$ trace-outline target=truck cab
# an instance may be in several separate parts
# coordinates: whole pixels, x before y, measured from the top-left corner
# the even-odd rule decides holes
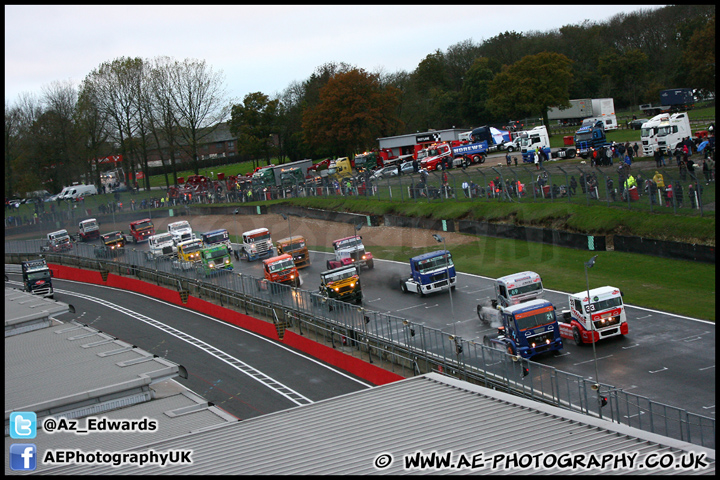
[[[362,241],[362,237],[358,235],[353,236],[335,240],[332,244],[335,255],[335,260],[328,260],[326,265],[329,270],[343,266],[355,264],[359,268],[364,266],[370,269],[374,268],[374,261],[372,253],[366,251]]]
[[[449,288],[455,289],[456,284],[456,273],[450,252],[446,250],[437,250],[439,251],[430,252],[414,257],[410,259],[411,277],[400,281],[400,286],[403,293],[411,292],[416,293],[422,296],[433,292],[445,290]]]
[[[99,224],[95,218],[91,218],[80,221],[78,227],[78,237],[82,242],[94,240],[99,238]]]
[[[46,259],[41,259],[25,261],[21,263],[24,291],[32,293],[34,295],[39,295],[45,297],[53,298],[54,294],[52,283],[52,279],[53,275],[47,264]]]
[[[228,248],[223,244],[218,244],[211,246],[202,248],[199,252],[200,261],[197,269],[206,276],[212,275],[214,273],[224,271],[232,271],[234,267],[231,260]]]
[[[598,149],[608,145],[605,133],[604,125],[602,121],[598,121],[591,125],[586,125],[577,130],[575,137],[575,147],[578,155],[585,159],[590,155],[591,149]]]
[[[276,242],[276,246],[278,255],[283,254],[288,254],[292,256],[295,266],[299,269],[307,267],[311,265],[309,253],[304,237],[297,235],[292,236],[281,239]]]
[[[47,234],[47,241],[46,245],[40,250],[45,251],[60,252],[64,251],[71,250],[73,245],[67,230],[62,229],[62,230],[55,231]]]
[[[205,246],[211,246],[224,245],[230,251],[230,243],[229,235],[227,229],[223,228],[206,232],[201,234],[201,238]]]
[[[173,263],[173,267],[176,268],[189,269],[195,264],[199,264],[201,261],[201,251],[203,247],[202,239],[196,238],[194,239],[184,241],[177,244],[177,261]]]
[[[421,167],[429,171],[438,170],[436,169],[441,168],[441,164],[447,159],[449,165],[452,165],[452,152],[450,146],[444,143],[432,145],[426,149],[426,152],[420,162]]]
[[[263,260],[263,270],[265,279],[271,282],[286,284],[296,287],[300,286],[300,278],[292,256],[288,254],[282,254],[271,258]]]
[[[121,231],[114,231],[113,232],[109,232],[100,236],[102,244],[95,248],[95,256],[107,258],[117,256],[123,253],[126,241],[125,237]]]
[[[514,305],[541,297],[543,292],[543,287],[540,275],[531,271],[526,271],[498,278],[495,282],[494,287],[496,298],[496,303],[503,307]]]
[[[629,330],[621,292],[617,287],[605,286],[589,290],[590,298],[587,291],[579,292],[568,296],[569,310],[564,310],[561,319],[560,330],[562,337],[574,340],[577,345],[585,343],[593,343],[601,339],[621,335],[627,335]]]
[[[248,261],[253,261],[265,257],[272,257],[274,252],[272,243],[271,234],[267,228],[258,228],[253,230],[244,232],[242,235],[242,244],[240,248],[240,254]]]
[[[657,127],[657,135],[653,137],[655,142],[650,142],[648,146],[651,151],[650,156],[654,151],[655,145],[662,152],[666,154],[671,154],[685,138],[691,137],[692,133],[687,113],[677,113],[661,119]],[[642,149],[645,151],[645,144]]]
[[[154,223],[148,218],[140,220],[134,221],[129,224],[130,235],[131,235],[135,244],[143,241],[147,241],[149,237],[155,234]]]
[[[172,234],[166,232],[160,233],[148,237],[148,248],[149,246],[148,258],[170,258],[176,255],[177,249]]]
[[[167,230],[173,237],[176,245],[182,242],[189,240],[196,238],[195,237],[188,221],[183,220],[181,221],[174,222],[167,225]]]
[[[323,301],[331,299],[347,302],[354,302],[358,304],[362,304],[362,288],[359,273],[359,268],[355,265],[347,265],[320,273],[321,281],[318,294],[313,298],[319,298]]]
[[[520,151],[522,152],[523,162],[534,162],[535,150],[538,147],[546,153],[548,160],[551,156],[550,141],[546,126],[542,125],[527,131],[527,135],[520,138]]]
[[[541,353],[561,350],[563,345],[559,330],[554,306],[548,300],[536,299],[505,308],[500,306],[501,323],[495,336],[486,335],[483,340],[485,345],[494,347],[505,351],[511,355],[517,355],[523,358],[530,358]]]
[[[353,164],[348,157],[342,157],[335,160],[332,160],[329,165],[327,171],[327,175],[332,178],[339,180],[353,175]]]

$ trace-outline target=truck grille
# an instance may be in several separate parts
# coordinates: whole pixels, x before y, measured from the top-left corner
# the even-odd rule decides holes
[[[429,278],[431,283],[435,283],[441,281],[441,280],[445,280],[445,282],[438,286],[446,285],[447,283],[447,270],[443,271],[433,275]]]
[[[259,242],[254,245],[256,245],[257,253],[261,255],[269,251],[272,245],[268,242]]]
[[[165,255],[169,255],[173,253],[173,248],[172,246],[162,247],[162,254]]]
[[[606,320],[604,323],[598,320],[597,319],[594,323],[595,329],[599,331],[604,328],[606,328],[610,326],[619,324],[620,322],[620,316],[615,316]]]
[[[617,334],[619,330],[616,326],[615,328],[608,329],[603,331],[600,331],[599,333],[601,337],[607,336],[611,336]]]
[[[548,331],[540,334],[529,337],[526,337],[528,342],[528,346],[532,346],[532,342],[533,343],[537,344],[535,345],[536,351],[542,347],[547,346],[548,339],[552,343],[554,336],[554,331]]]
[[[50,293],[50,287],[48,286],[42,286],[44,287],[35,288],[31,290],[31,293],[35,295],[46,295]]]

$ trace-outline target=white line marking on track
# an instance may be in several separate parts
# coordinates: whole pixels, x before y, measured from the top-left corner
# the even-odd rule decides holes
[[[593,362],[596,360],[594,359],[590,359],[592,360],[583,361],[583,362],[576,363],[573,365],[579,365],[587,363]],[[598,357],[597,360],[599,360],[607,358],[614,356],[612,354],[604,357]]]
[[[639,346],[639,344],[635,344],[630,346],[624,347],[621,348],[623,349],[628,349],[633,348]]]
[[[704,368],[699,368],[699,371],[707,370],[708,369],[715,368],[715,365],[711,365],[713,366],[703,367]]]
[[[662,369],[654,371],[650,371],[648,372],[652,374],[664,371],[669,369],[667,367],[663,367]]]

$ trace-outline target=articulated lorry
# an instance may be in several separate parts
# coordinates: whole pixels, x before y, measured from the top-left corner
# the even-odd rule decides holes
[[[519,140],[520,150],[522,154],[523,162],[530,163],[534,163],[535,149],[540,148],[546,155],[547,159],[558,158],[574,158],[576,155],[576,149],[573,147],[563,147],[552,153],[549,136],[546,126],[542,125],[524,132]]]
[[[412,292],[423,296],[430,293],[450,289],[454,289],[456,285],[456,273],[450,252],[446,250],[437,250],[439,251],[430,252],[410,258],[411,277],[400,280],[400,287],[403,293]]]
[[[578,155],[585,159],[589,157],[593,149],[596,150],[610,145],[606,137],[604,125],[603,121],[598,121],[592,125],[585,125],[578,129],[575,135],[575,148],[577,155]]]
[[[303,184],[307,175],[308,168],[312,167],[313,164],[311,159],[305,159],[281,165],[264,167],[256,171],[252,177],[252,184],[254,188],[266,188],[275,186],[288,185]]]
[[[657,115],[663,113],[669,113],[692,109],[695,101],[692,88],[673,88],[660,91],[659,97],[659,105],[645,104],[639,105],[639,109],[646,115]]]
[[[599,120],[603,121],[606,130],[617,129],[617,120],[614,107],[614,98],[607,98],[587,99],[570,99],[570,108],[562,109],[555,107],[548,108],[548,120],[556,120],[559,125],[580,125],[586,122],[590,123],[594,123]]]

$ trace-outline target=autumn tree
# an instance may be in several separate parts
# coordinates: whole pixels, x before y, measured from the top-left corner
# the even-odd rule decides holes
[[[700,89],[703,94],[715,94],[715,16],[713,15],[701,29],[695,31],[688,43],[684,58],[685,71],[687,72],[687,78],[688,84],[696,88]]]
[[[548,125],[547,112],[549,106],[569,106],[569,88],[572,78],[571,66],[572,61],[563,55],[550,52],[543,52],[524,57],[516,63],[503,69],[490,83],[490,98],[488,102],[488,107],[496,110],[500,114],[510,117],[534,116],[542,115],[544,125]]]
[[[305,138],[309,145],[322,149],[332,155],[350,155],[356,152],[363,151],[375,145],[378,137],[386,136],[387,132],[394,131],[399,121],[395,110],[399,102],[399,91],[391,86],[382,87],[376,75],[368,73],[362,69],[353,69],[348,72],[335,75],[320,91],[320,103],[314,108],[307,109],[304,113],[302,122]]]
[[[271,139],[273,134],[277,134],[278,128],[278,120],[279,99],[271,99],[266,95],[260,92],[256,92],[245,95],[242,105],[233,105],[231,113],[230,132],[238,138],[238,152],[250,156],[253,160],[253,166],[255,166],[255,160],[262,155],[269,166],[272,149]]]

